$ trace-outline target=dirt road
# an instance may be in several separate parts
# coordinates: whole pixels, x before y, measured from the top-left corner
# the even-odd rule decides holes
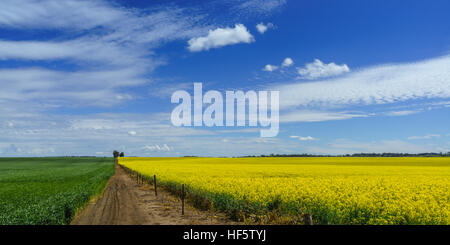
[[[116,165],[115,170],[115,175],[110,179],[104,192],[97,200],[92,201],[81,211],[77,215],[71,223],[73,225],[159,225],[167,224],[171,225],[210,224],[236,224],[229,220],[222,214],[200,211],[188,205],[185,208],[185,215],[181,216],[181,201],[168,193],[162,188],[158,187],[158,196],[155,198],[153,186],[146,185],[138,185],[135,180],[128,176],[123,169]]]

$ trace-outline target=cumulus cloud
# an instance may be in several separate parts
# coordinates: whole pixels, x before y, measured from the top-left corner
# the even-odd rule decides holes
[[[318,59],[315,59],[314,62],[306,64],[307,65],[303,68],[298,67],[297,70],[301,77],[301,78],[310,79],[314,79],[327,77],[339,75],[350,71],[349,67],[345,64],[341,65],[338,65],[332,62],[328,64],[323,63],[323,62]]]
[[[263,34],[269,29],[274,27],[275,26],[271,23],[263,24],[265,23],[260,23],[256,25],[256,27],[257,31],[261,34]]]
[[[262,69],[263,71],[272,72],[279,69],[280,67],[275,65],[268,64]],[[290,66],[294,63],[292,59],[288,57],[284,59],[281,65],[281,67],[289,67]]]
[[[132,136],[133,136],[137,135],[137,132],[135,131],[129,131],[128,134]]]
[[[284,59],[282,63],[283,68],[284,67],[288,67],[294,64],[293,60],[290,58],[288,57]]]
[[[277,70],[278,68],[278,66],[275,66],[273,65],[268,64],[261,70],[271,72]]]
[[[280,108],[284,109],[298,107],[338,107],[354,105],[367,105],[392,103],[416,99],[445,98],[450,97],[450,61],[450,56],[440,57],[413,63],[390,64],[370,67],[352,72],[344,76],[325,80],[289,84],[275,87],[272,89],[280,91]]]
[[[197,52],[214,48],[219,48],[224,46],[237,44],[240,43],[249,43],[254,42],[254,38],[251,34],[243,24],[236,24],[234,28],[229,27],[223,28],[218,28],[214,30],[209,31],[208,35],[200,37],[193,38],[188,41],[188,49],[192,52]]]

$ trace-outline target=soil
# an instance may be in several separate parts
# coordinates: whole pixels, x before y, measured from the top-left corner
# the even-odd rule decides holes
[[[224,225],[237,223],[227,219],[225,215],[220,213],[199,210],[185,203],[185,214],[181,215],[181,200],[167,192],[165,189],[158,186],[158,194],[156,197],[152,185],[146,184],[137,184],[135,179],[128,175],[120,166],[115,165],[115,174],[108,182],[106,188],[100,197],[90,202],[84,209],[79,212],[71,223],[73,225],[204,225],[219,224]]]

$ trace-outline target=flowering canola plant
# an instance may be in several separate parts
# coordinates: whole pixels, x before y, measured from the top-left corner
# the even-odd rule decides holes
[[[179,190],[181,184],[185,184],[187,192],[193,203],[199,205],[206,202],[210,208],[225,212],[238,219],[246,219],[261,220],[269,214],[276,214],[278,218],[274,223],[301,223],[302,214],[311,213],[315,223],[326,224],[450,224],[450,158],[422,158],[418,157],[390,158],[325,157],[287,158],[266,157],[262,158],[130,158],[121,158],[119,163],[146,176],[157,175],[159,183],[173,190]]]

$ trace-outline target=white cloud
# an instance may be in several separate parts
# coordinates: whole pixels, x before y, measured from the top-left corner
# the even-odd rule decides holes
[[[33,155],[40,155],[51,154],[55,153],[55,149],[51,147],[47,148],[34,148],[32,149],[28,152],[26,153]]]
[[[315,122],[335,120],[344,120],[348,119],[355,118],[367,117],[369,115],[355,113],[343,112],[332,112],[322,111],[300,110],[295,110],[293,111],[288,111],[284,113],[280,114],[280,122],[288,123],[295,122]]]
[[[143,68],[137,67],[128,67],[121,69],[117,69],[93,71],[57,71],[40,68],[32,68],[0,69],[0,82],[3,86],[0,92],[0,100],[17,101],[25,101],[38,100],[59,105],[69,105],[71,106],[93,104],[101,106],[110,106],[119,103],[129,96],[117,92],[120,87],[141,85],[149,81],[141,76]]]
[[[6,60],[10,59],[39,61],[52,60],[69,60],[80,65],[91,65],[100,64],[104,67],[131,66],[137,64],[144,64],[151,67],[159,63],[150,59],[144,59],[144,56],[150,53],[141,47],[125,47],[112,42],[108,42],[98,39],[95,40],[84,38],[72,40],[56,42],[54,41],[8,41],[0,40],[0,60]]]
[[[341,65],[338,65],[332,62],[328,64],[324,64],[323,62],[318,59],[315,59],[314,62],[306,64],[305,68],[297,68],[298,73],[301,75],[301,78],[310,79],[314,79],[327,77],[339,75],[350,71],[349,67],[345,64]]]
[[[225,28],[218,28],[214,30],[210,30],[207,36],[191,38],[188,42],[188,49],[192,52],[196,52],[206,50],[213,48],[219,48],[224,46],[237,44],[240,43],[249,43],[254,42],[254,38],[243,24],[236,24],[234,28],[227,27]]]
[[[316,139],[310,136],[305,136],[307,137],[299,137],[299,140],[304,141],[311,141],[316,140]]]
[[[293,60],[291,58],[287,57],[287,59],[286,57],[282,63],[283,68],[284,67],[288,67],[294,64]]]
[[[419,62],[398,64],[391,64],[380,66],[376,66],[352,72],[343,77],[311,82],[294,83],[289,85],[283,85],[271,89],[280,91],[280,108],[285,109],[299,106],[306,107],[334,107],[356,105],[384,104],[423,98],[446,98],[450,97],[450,61],[450,56],[445,56]]]
[[[93,28],[97,26],[107,25],[123,19],[128,13],[112,7],[103,1],[78,1],[74,0],[56,1],[45,0],[43,1],[21,0],[3,0],[0,10],[0,25],[8,27],[18,27],[41,28],[72,28],[81,30]],[[68,10],[72,14],[67,14]]]
[[[298,140],[303,141],[312,141],[317,139],[311,136],[301,137],[303,136],[290,136],[290,138],[300,139]]]
[[[256,25],[256,27],[257,31],[261,34],[263,34],[269,29],[274,27],[275,26],[271,23],[263,24],[265,23],[260,23]]]
[[[132,136],[133,136],[137,135],[137,132],[135,131],[129,131],[128,134]]]
[[[400,111],[394,111],[386,112],[385,114],[389,116],[403,116],[410,115],[414,114],[419,113],[422,111],[420,110],[402,110]]]
[[[60,30],[77,33],[82,31],[95,29],[104,31],[102,38],[103,41],[136,42],[147,43],[191,37],[198,34],[199,28],[197,24],[199,17],[196,17],[197,13],[192,9],[184,9],[176,7],[141,12],[136,9],[121,7],[104,0],[81,1],[75,0],[66,0],[62,1],[46,0],[37,1],[33,0],[2,0],[0,11],[0,27],[19,29],[23,28]]]
[[[427,139],[440,138],[440,135],[438,134],[427,134],[429,135],[421,136],[411,136],[407,138],[410,140],[423,140]]]
[[[179,39],[187,39],[205,32],[209,26],[199,22],[203,17],[197,17],[197,11],[175,7],[170,8],[159,8],[149,11],[127,8],[102,0],[85,1],[19,0],[5,0],[0,3],[0,28],[24,32],[35,31],[53,31],[57,36],[43,40],[0,40],[0,60],[33,61],[33,68],[21,66],[20,62],[13,68],[0,69],[0,83],[2,87],[0,99],[9,104],[15,101],[30,101],[61,106],[95,105],[100,106],[110,106],[134,98],[132,94],[118,93],[121,89],[150,83],[149,74],[156,68],[166,62],[154,55],[154,49],[166,42]],[[68,70],[66,65],[76,67]],[[54,62],[55,65],[49,66],[48,62]],[[58,67],[62,63],[65,69]]]
[[[170,147],[166,144],[161,145],[161,146],[157,144],[153,144],[155,145],[147,145],[143,147],[144,150],[149,151],[170,151],[173,149]]]
[[[278,68],[278,66],[275,66],[273,65],[268,64],[261,70],[271,72],[277,70]]]
[[[238,2],[242,2],[241,4],[237,5],[235,7],[246,15],[259,14],[265,15],[281,7],[286,4],[286,0],[237,0]]]
[[[125,114],[121,113],[107,114],[72,115],[57,115],[39,114],[23,116],[23,115],[0,114],[0,121],[14,120],[14,128],[9,128],[7,124],[0,124],[0,151],[3,156],[51,156],[74,155],[94,155],[98,152],[106,152],[109,156],[114,149],[125,152],[129,155],[138,155],[147,152],[141,149],[143,145],[147,145],[151,142],[165,142],[172,150],[172,145],[178,146],[184,145],[185,149],[189,149],[192,139],[198,137],[200,142],[206,136],[217,137],[215,132],[202,129],[172,127],[168,122],[169,114]],[[189,137],[189,143],[185,143],[187,137]],[[164,149],[164,144],[158,144]]]

